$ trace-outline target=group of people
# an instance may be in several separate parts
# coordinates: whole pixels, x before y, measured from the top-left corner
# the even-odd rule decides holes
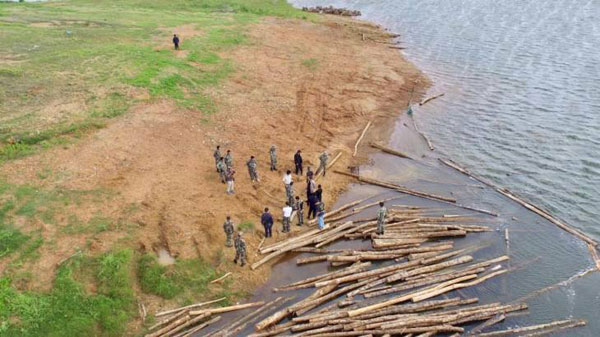
[[[307,167],[306,178],[306,191],[308,210],[307,219],[318,218],[317,222],[320,229],[324,229],[325,206],[322,199],[323,188],[315,182],[315,178],[322,172],[325,177],[329,156],[326,150],[319,157],[319,166],[316,172],[312,171],[311,167]],[[295,194],[294,183],[291,170],[287,170],[282,179],[284,184],[286,196],[285,205],[282,209],[282,232],[286,233],[290,232],[290,224],[295,216],[297,219],[297,225],[301,227],[304,223],[304,202],[300,196]],[[215,160],[215,165],[222,183],[226,184],[226,194],[235,194],[235,174],[232,150],[227,150],[225,156],[222,155],[220,146],[216,146],[213,156]],[[246,244],[240,231],[236,231],[229,215],[223,225],[226,236],[226,246],[231,247],[233,238],[236,254],[234,263],[240,262],[242,266],[246,264]],[[260,182],[258,171],[258,164],[255,157],[251,156],[246,163],[251,183]],[[266,207],[260,219],[265,231],[265,237],[272,237],[273,217]],[[298,149],[294,156],[295,174],[299,176],[304,175],[302,152]],[[270,171],[277,171],[277,150],[274,145],[269,148]]]

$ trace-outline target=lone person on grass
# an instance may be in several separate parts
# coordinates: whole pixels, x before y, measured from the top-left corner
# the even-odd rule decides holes
[[[180,39],[179,38],[176,33],[175,35],[174,33],[172,41],[174,45],[174,49],[176,50],[180,49],[179,48]]]
[[[241,262],[240,265],[242,268],[246,263],[246,244],[242,236],[242,232],[238,230],[237,234],[235,238],[235,246],[236,254],[233,263],[237,264],[238,259]]]
[[[295,170],[295,174],[300,176],[303,175],[303,169],[302,162],[303,164],[303,159],[301,155],[301,150],[298,150],[294,156]]]
[[[223,224],[223,228],[226,235],[226,244],[224,244],[228,247],[232,247],[232,241],[234,230],[234,225],[232,221],[231,220],[230,216],[227,216],[226,219],[225,223]]]
[[[261,216],[261,224],[263,225],[265,232],[265,237],[267,238],[272,237],[272,230],[273,222],[274,224],[273,218],[269,211],[269,208],[264,208],[264,212]]]
[[[270,156],[270,170],[272,171],[276,171],[277,169],[277,159],[276,148],[273,144],[270,148],[269,154]]]
[[[384,202],[380,202],[379,205],[380,207],[377,214],[377,234],[379,235],[383,235],[385,230],[385,222],[387,214],[387,209],[384,205]]]

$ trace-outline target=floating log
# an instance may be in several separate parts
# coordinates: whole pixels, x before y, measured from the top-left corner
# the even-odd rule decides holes
[[[377,143],[370,143],[371,148],[372,147],[380,150],[387,153],[398,156],[403,158],[412,159],[410,156],[402,152],[389,148]]]
[[[185,314],[187,315],[184,315],[178,319],[172,322],[166,326],[152,333],[145,335],[145,337],[157,337],[165,333],[166,333],[180,325],[184,324],[186,322],[191,318],[189,314]],[[202,318],[208,317],[211,314],[204,314]]]
[[[518,197],[505,188],[501,188],[490,182],[471,173],[454,162],[447,159],[438,158],[439,161],[448,166],[466,175],[491,187],[501,194],[520,204],[524,207],[548,220],[562,229],[579,238],[589,244],[597,247],[597,242],[582,232],[562,222],[541,208],[530,203],[519,197]]]
[[[419,104],[419,106],[421,106],[433,100],[443,96],[445,95],[445,93],[441,93],[441,94],[436,95],[423,100]]]
[[[371,125],[373,121],[369,121],[363,130],[361,134],[357,140],[354,147],[353,157],[355,157],[357,153],[358,149],[358,147],[360,143],[364,137],[367,131]]]
[[[456,201],[455,199],[451,198],[434,195],[412,190],[407,189],[401,186],[393,184],[380,181],[370,178],[363,177],[358,175],[346,172],[336,170],[333,172],[343,175],[349,176],[354,178],[360,181],[383,187],[390,188],[402,193],[429,199],[445,201],[455,203]]]
[[[429,139],[418,127],[415,120],[414,116],[411,115],[411,120],[412,120],[415,131],[425,140],[430,150],[433,151],[434,149],[434,147],[432,143]]]
[[[471,336],[479,333],[483,330],[498,323],[503,321],[506,317],[506,315],[504,314],[498,314],[470,330],[467,336]]]
[[[483,337],[494,337],[507,335],[518,334],[525,332],[527,332],[557,327],[566,325],[570,325],[576,323],[579,325],[585,325],[586,323],[585,321],[567,320],[563,320],[559,321],[555,321],[550,323],[541,324],[519,328],[483,333],[478,334],[478,336]]]

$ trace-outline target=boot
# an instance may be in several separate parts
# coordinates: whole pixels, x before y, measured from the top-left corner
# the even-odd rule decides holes
[[[233,260],[234,264],[237,264],[237,259],[235,259]]]

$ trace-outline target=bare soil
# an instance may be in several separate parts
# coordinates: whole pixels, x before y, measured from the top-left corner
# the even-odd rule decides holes
[[[250,262],[257,260],[256,249],[262,237],[259,219],[262,209],[268,206],[279,219],[285,198],[282,174],[287,169],[293,169],[293,154],[301,148],[306,166],[316,167],[318,154],[326,148],[330,154],[344,153],[334,168],[345,169],[365,161],[369,142],[375,139],[387,140],[394,117],[404,110],[412,90],[416,101],[428,84],[427,79],[386,42],[390,38],[376,26],[346,18],[327,17],[321,22],[269,18],[251,26],[248,43],[220,56],[231,60],[237,70],[221,85],[209,93],[218,105],[218,112],[203,122],[206,115],[199,111],[186,110],[169,101],[153,101],[138,105],[106,127],[72,146],[56,148],[4,165],[0,173],[13,183],[30,183],[72,189],[97,189],[109,191],[109,196],[96,203],[84,203],[71,210],[86,220],[99,212],[135,225],[132,236],[137,249],[149,251],[165,245],[173,256],[188,258],[202,257],[213,262],[220,250],[226,254],[219,269],[234,272],[235,286],[249,291],[269,276],[268,265],[254,271],[232,264],[234,250],[224,247],[225,237],[221,226],[228,214],[237,224],[249,220],[257,226],[255,232],[247,235]],[[105,232],[98,234],[59,235],[57,228],[40,224],[41,228],[21,228],[30,231],[41,229],[45,238],[54,245],[41,247],[42,257],[30,267],[39,271],[35,287],[44,288],[51,283],[57,263],[87,243],[91,251],[102,252],[128,237],[126,232]],[[212,152],[218,143],[224,151],[232,149],[237,174],[236,195],[228,196],[216,172]],[[348,183],[348,179],[330,172],[318,182],[323,185],[325,205],[331,206]],[[260,183],[251,184],[245,163],[252,154],[258,158]],[[357,157],[352,156],[355,141],[368,121],[375,123],[363,141]],[[278,146],[279,172],[269,172],[269,148],[272,144]],[[50,168],[56,178],[43,180],[36,173],[42,167]],[[296,194],[305,195],[305,180],[297,177]],[[278,221],[273,240],[283,239]],[[152,312],[165,303],[156,301],[147,308]]]

